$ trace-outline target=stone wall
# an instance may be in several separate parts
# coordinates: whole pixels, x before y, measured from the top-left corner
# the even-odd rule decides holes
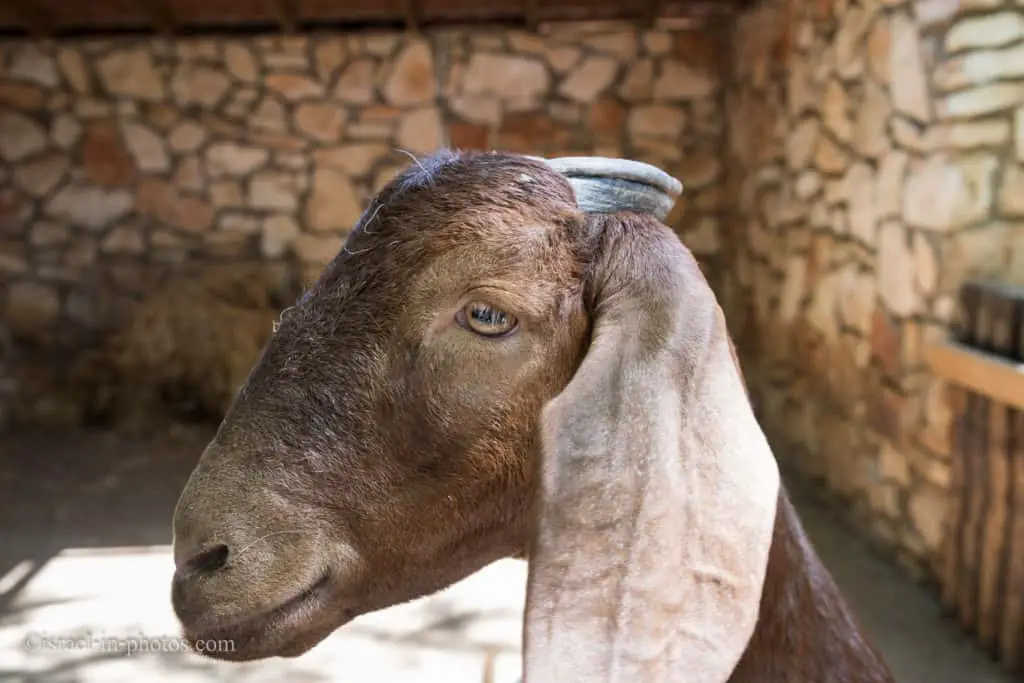
[[[723,225],[725,281],[720,290],[763,423],[779,456],[845,500],[853,517],[915,573],[928,576],[941,552],[949,471],[948,412],[943,385],[929,374],[923,360],[923,346],[942,337],[951,321],[958,286],[969,275],[1024,276],[1024,172],[1019,164],[1024,146],[1024,83],[1012,80],[1024,76],[1024,20],[1019,9],[998,9],[999,0],[868,0],[853,2],[769,3],[741,19],[736,26],[727,88],[729,185],[735,211]]]
[[[688,180],[687,213],[673,216],[697,251],[709,259],[716,250],[724,121],[720,106],[718,51],[705,32],[667,24],[648,31],[608,23],[562,25],[536,34],[512,31],[447,31],[424,38],[401,34],[223,39],[0,44],[0,311],[19,340],[72,346],[105,327],[124,305],[177,268],[218,261],[289,259],[311,279],[334,254],[371,194],[417,155],[449,143],[462,148],[494,148],[554,155],[587,154],[625,155],[649,160]]]
[[[726,310],[758,412],[781,461],[819,480],[846,503],[854,519],[912,570],[927,576],[942,547],[949,468],[948,413],[943,385],[927,372],[922,349],[948,329],[959,283],[977,274],[1024,279],[1024,13],[998,0],[769,0],[740,18],[726,31],[661,23],[650,31],[610,23],[547,26],[540,32],[449,30],[424,36],[379,35],[3,44],[0,48],[0,312],[18,342],[71,347],[106,326],[128,302],[178,268],[222,261],[288,261],[310,280],[333,255],[370,196],[410,160],[441,145],[559,155],[598,154],[650,160],[685,181],[687,191],[669,220],[700,259]]]

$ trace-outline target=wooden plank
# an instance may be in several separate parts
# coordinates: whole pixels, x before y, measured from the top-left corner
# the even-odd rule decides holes
[[[646,1],[642,8],[642,21],[645,28],[649,28],[653,27],[662,10],[663,0],[646,0]]]
[[[961,456],[964,460],[964,488],[959,579],[956,602],[959,620],[964,629],[971,633],[975,632],[977,621],[978,558],[980,547],[980,535],[985,503],[984,497],[985,467],[984,457],[987,446],[987,427],[988,401],[980,395],[972,393],[967,396],[968,407],[966,413],[968,438]]]
[[[155,26],[166,32],[172,22],[174,30],[221,29],[232,26],[243,26],[255,32],[300,31],[305,25],[328,24],[339,30],[376,30],[366,24],[407,22],[410,14],[403,10],[405,0],[354,0],[347,2],[322,0],[163,0],[171,10],[173,22],[163,19],[153,22],[154,9],[138,0],[119,0],[115,3],[104,2],[99,10],[85,3],[53,0],[8,0],[0,11],[0,21],[7,29],[29,27],[40,38],[60,31],[72,33],[79,38],[85,35],[103,36],[113,27],[147,30]],[[415,0],[414,21],[408,24],[418,30],[427,25],[458,25],[466,22],[515,21],[525,17],[529,25],[536,26],[548,21],[629,20],[646,19],[652,0],[560,0],[549,2],[526,0],[522,2],[494,0]],[[748,0],[659,0],[657,17],[673,27],[699,26],[714,18],[729,18]],[[131,15],[110,9],[118,6],[134,8]],[[21,14],[14,15],[16,5],[21,8]]]
[[[15,14],[27,29],[33,38],[43,38],[51,36],[55,29],[54,13],[46,4],[46,0],[11,0],[12,8]]]
[[[540,22],[538,0],[525,0],[524,11],[525,24],[529,30],[534,31],[536,30]]]
[[[969,488],[968,471],[965,460],[973,438],[971,419],[973,412],[973,393],[954,384],[949,387],[950,396],[954,404],[953,444],[954,448],[951,469],[950,500],[948,514],[948,542],[945,549],[944,572],[942,579],[942,603],[950,617],[956,616],[959,610],[962,569],[962,557],[964,552],[965,532],[964,524],[968,509]],[[969,345],[974,339],[974,315],[977,310],[979,290],[966,284],[960,291],[960,299],[953,324],[953,332],[958,342]]]
[[[925,350],[925,360],[933,373],[947,381],[967,388],[992,400],[1020,410],[1024,410],[1024,364],[1004,359],[993,354],[980,351],[955,341],[947,341],[929,345]]]
[[[1024,675],[1024,412],[1015,411],[1013,426],[1012,451],[1008,478],[1012,513],[1007,522],[1005,565],[1005,580],[998,647],[998,658],[1009,672]]]
[[[954,449],[950,484],[949,533],[941,575],[943,606],[956,617],[967,631],[975,634],[977,642],[1014,674],[1024,674],[1024,397],[1024,290],[994,283],[970,283],[962,287],[953,340],[930,347],[925,354],[934,373],[949,382],[958,405],[954,405]]]
[[[968,391],[956,386],[949,386],[950,409],[953,415],[952,435],[951,442],[953,450],[950,474],[949,497],[947,513],[947,543],[945,549],[943,574],[940,578],[942,605],[948,615],[956,614],[960,569],[960,559],[963,543],[963,526],[966,492],[966,476],[963,454],[967,448],[969,422],[967,418]]]
[[[960,562],[961,566],[957,596],[958,614],[961,624],[967,632],[976,633],[978,624],[978,599],[979,595],[981,538],[987,505],[987,475],[988,429],[990,402],[984,394],[972,393],[969,397],[969,409],[967,413],[969,437],[964,452],[965,489],[964,514]],[[978,291],[970,327],[966,326],[963,332],[973,345],[989,349],[991,343],[992,323],[994,319],[992,308],[992,295],[986,291]]]
[[[1002,610],[1004,603],[1004,559],[1008,550],[1006,546],[1006,531],[1010,518],[1008,495],[1009,457],[1009,427],[1008,420],[1010,409],[999,403],[992,403],[989,408],[988,447],[985,456],[987,463],[987,486],[983,493],[987,508],[983,519],[979,564],[978,609],[978,644],[985,650],[995,656],[998,650],[998,643],[1002,625]],[[988,326],[991,333],[988,342],[994,353],[1012,357],[1012,325],[1015,306],[1013,300],[1007,297],[992,295],[986,307],[991,315]]]
[[[138,0],[138,5],[142,10],[146,12],[157,32],[164,35],[173,35],[176,24],[174,13],[168,1],[169,0]]]
[[[407,31],[415,33],[420,31],[420,25],[417,2],[416,0],[402,0],[402,7],[403,19]]]
[[[1008,524],[1006,541],[1004,602],[999,640],[999,659],[1007,670],[1015,674],[1024,675],[1024,411],[1014,411],[1013,430],[1011,438],[1010,471],[1008,478],[1011,514]],[[1016,359],[1024,358],[1024,305],[1018,304],[1014,319]]]
[[[959,304],[956,309],[952,327],[955,339],[961,343],[968,345],[973,345],[975,341],[975,320],[980,303],[981,289],[976,282],[967,282],[960,287]]]
[[[278,23],[285,34],[291,34],[296,31],[298,23],[296,9],[290,0],[270,0],[271,5]]]

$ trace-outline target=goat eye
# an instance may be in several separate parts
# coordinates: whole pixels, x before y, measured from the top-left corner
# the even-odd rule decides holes
[[[464,327],[477,334],[488,337],[496,337],[504,335],[514,330],[517,324],[516,318],[495,307],[483,303],[475,302],[467,305],[460,312],[459,321]]]

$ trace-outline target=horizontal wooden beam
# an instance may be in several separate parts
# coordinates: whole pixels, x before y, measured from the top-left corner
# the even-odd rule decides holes
[[[403,0],[402,4],[403,20],[406,30],[414,33],[419,32],[420,28],[419,14],[416,0]]]
[[[24,24],[32,37],[37,38],[49,37],[55,29],[52,11],[39,0],[13,0],[12,5],[15,13]]]
[[[532,31],[536,30],[540,23],[538,0],[525,0],[524,11],[524,18],[527,28]]]
[[[168,0],[141,0],[138,4],[147,12],[157,32],[166,35],[173,35],[175,27],[175,21],[174,14],[169,4]]]
[[[662,0],[648,0],[642,9],[642,22],[645,28],[650,28],[654,26],[661,12]]]
[[[934,374],[940,378],[1018,410],[1024,410],[1024,365],[953,341],[944,341],[927,346],[925,350],[925,360]]]
[[[295,33],[297,29],[297,13],[295,8],[289,0],[271,0],[271,4],[278,22],[283,32],[287,34]]]
[[[564,0],[479,0],[473,11],[459,11],[446,15],[442,8],[426,14],[421,0],[403,0],[370,19],[358,13],[348,18],[343,9],[338,15],[324,16],[314,12],[299,12],[298,0],[262,0],[262,5],[276,21],[251,23],[230,21],[226,15],[219,21],[216,13],[203,15],[200,22],[193,10],[169,0],[131,0],[147,17],[145,28],[138,28],[138,32],[149,35],[155,32],[194,35],[218,34],[230,27],[239,34],[267,34],[281,31],[296,32],[315,26],[329,26],[342,31],[367,31],[390,30],[399,22],[413,32],[441,26],[481,25],[493,20],[504,25],[513,20],[524,20],[530,28],[538,29],[551,23],[588,19],[586,7]],[[607,0],[592,19],[649,23],[655,20],[666,27],[683,26],[678,22],[703,22],[720,15],[731,16],[746,0]],[[0,34],[29,30],[33,36],[59,36],[63,39],[108,35],[117,28],[80,22],[83,15],[76,2],[69,0],[0,0],[9,3],[14,10],[11,23],[0,26]]]

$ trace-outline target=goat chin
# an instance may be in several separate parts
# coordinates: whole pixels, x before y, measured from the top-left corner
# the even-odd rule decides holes
[[[812,546],[785,491],[781,490],[766,579],[760,605],[759,619],[751,639],[729,683],[760,683],[766,681],[852,683],[894,683],[893,675],[875,646],[866,635]]]

